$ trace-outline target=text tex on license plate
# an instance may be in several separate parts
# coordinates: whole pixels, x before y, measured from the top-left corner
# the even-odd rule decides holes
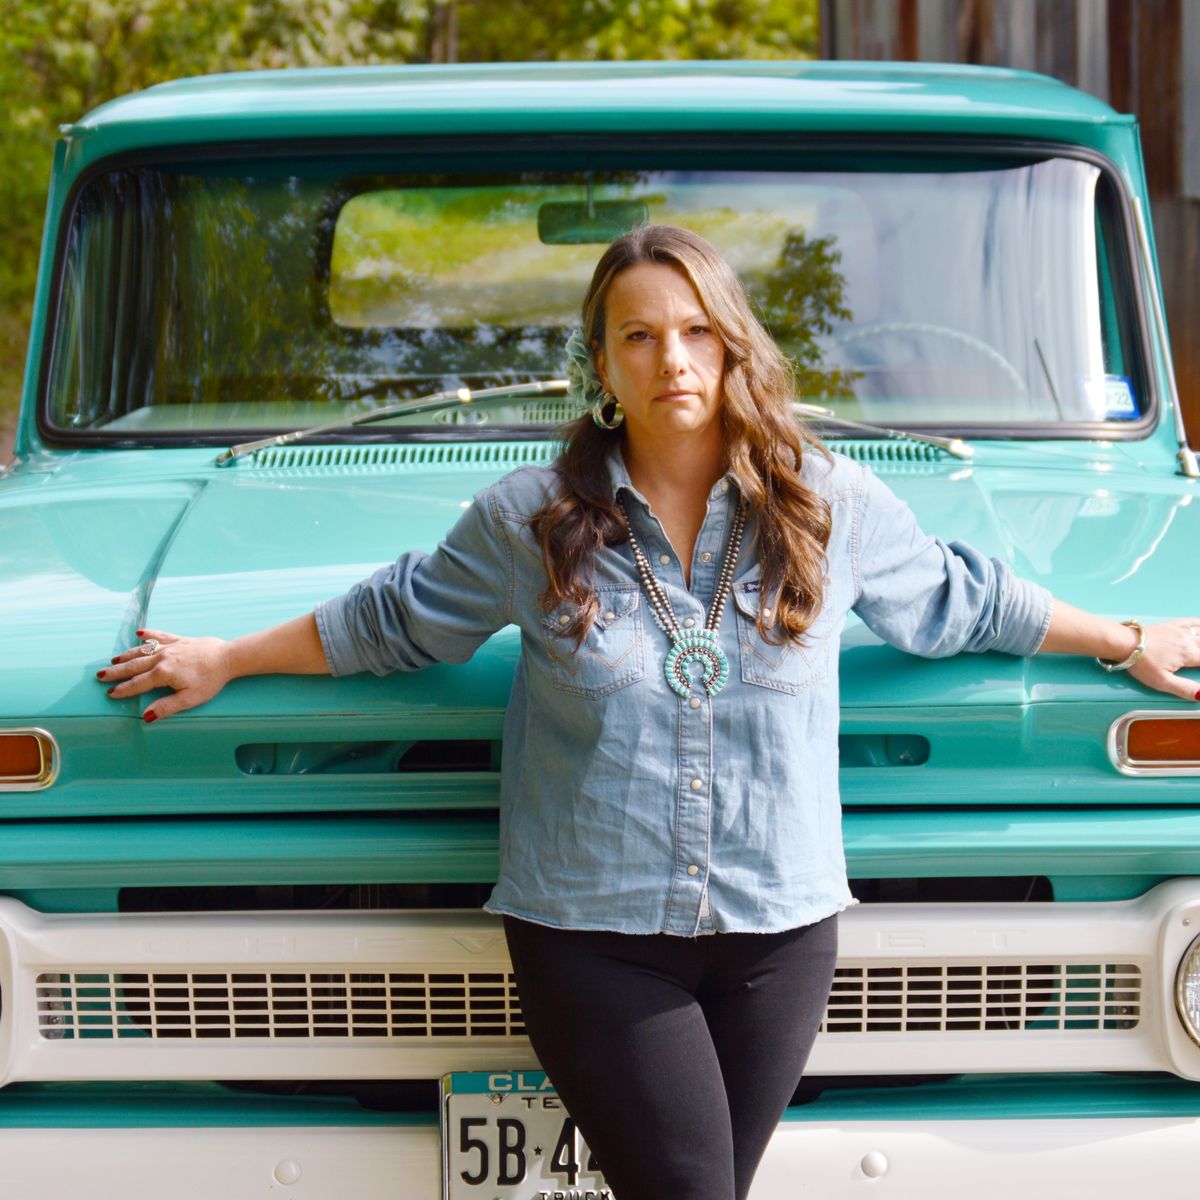
[[[445,1200],[613,1200],[595,1161],[543,1071],[457,1072],[442,1077],[442,1139]]]

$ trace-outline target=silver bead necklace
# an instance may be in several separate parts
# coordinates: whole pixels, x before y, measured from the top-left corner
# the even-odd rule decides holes
[[[641,584],[660,623],[673,643],[665,663],[664,672],[669,686],[683,699],[690,695],[693,679],[690,669],[693,663],[699,663],[703,669],[699,679],[709,697],[715,696],[727,682],[729,674],[728,660],[718,641],[717,634],[736,568],[746,521],[746,508],[743,500],[739,500],[716,589],[702,629],[682,630],[666,592],[654,575],[649,562],[635,536],[622,498],[620,503],[631,548]]]

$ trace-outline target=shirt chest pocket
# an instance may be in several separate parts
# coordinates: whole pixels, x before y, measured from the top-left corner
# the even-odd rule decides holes
[[[806,635],[803,646],[789,640],[779,644],[766,641],[758,631],[756,623],[762,597],[754,581],[735,585],[733,596],[737,617],[742,679],[745,683],[795,694],[823,681],[827,676],[832,643],[833,624],[823,611]]]
[[[583,642],[576,650],[574,636],[562,632],[576,610],[565,605],[543,618],[543,637],[549,656],[554,688],[596,700],[644,678],[645,668],[640,594],[636,586],[626,587],[602,587],[597,590],[599,609],[596,619]]]

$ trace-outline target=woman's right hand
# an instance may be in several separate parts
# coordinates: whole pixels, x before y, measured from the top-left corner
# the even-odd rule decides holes
[[[145,641],[112,659],[113,665],[98,672],[97,678],[108,687],[108,695],[115,699],[124,699],[159,689],[172,689],[172,694],[156,701],[143,712],[143,719],[147,723],[202,704],[215,696],[233,676],[227,651],[229,643],[214,637],[182,637],[163,631],[145,629],[137,632]],[[158,643],[158,648],[147,654],[146,647]]]

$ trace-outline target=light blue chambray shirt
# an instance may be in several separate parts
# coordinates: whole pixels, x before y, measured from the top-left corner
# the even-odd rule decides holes
[[[686,700],[670,690],[663,671],[670,642],[641,590],[629,545],[605,548],[594,563],[600,615],[579,653],[561,632],[567,611],[543,612],[537,602],[547,580],[528,522],[557,484],[551,469],[522,467],[481,492],[433,555],[413,551],[316,611],[318,627],[332,674],[418,669],[437,661],[464,662],[494,632],[510,623],[520,628],[522,648],[504,723],[500,823],[500,871],[487,910],[560,927],[693,936],[718,931],[777,931],[819,921],[851,904],[842,846],[837,771],[838,647],[845,616],[851,608],[885,641],[930,658],[986,649],[1024,655],[1036,651],[1049,625],[1050,594],[964,544],[947,544],[921,532],[910,510],[866,469],[843,457],[807,455],[805,481],[828,501],[832,516],[824,605],[803,646],[768,644],[754,628],[760,602],[753,521],[749,521],[719,637],[731,667],[727,686],[710,699],[697,684]],[[736,504],[736,480],[728,475],[713,488],[694,551],[689,591],[680,562],[647,502],[632,485],[618,452],[610,459],[613,494],[624,494],[634,531],[682,623],[702,627],[722,564]]]

